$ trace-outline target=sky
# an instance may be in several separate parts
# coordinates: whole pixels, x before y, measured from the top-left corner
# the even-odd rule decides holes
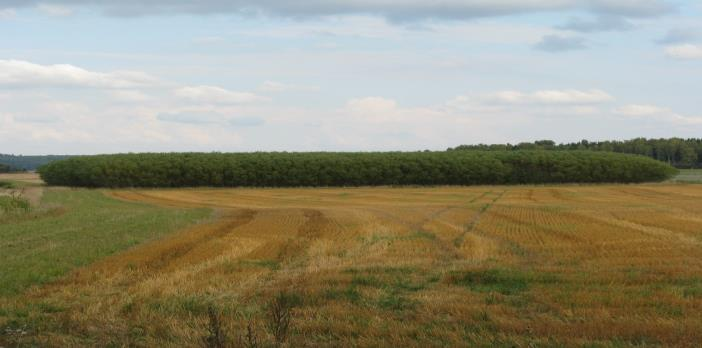
[[[679,0],[211,0],[190,1],[172,0],[0,0],[0,153],[31,154],[78,154],[186,151],[383,151],[442,150],[462,144],[522,142],[549,138],[559,142],[587,140],[619,140],[640,137],[701,137],[702,129],[702,2]]]

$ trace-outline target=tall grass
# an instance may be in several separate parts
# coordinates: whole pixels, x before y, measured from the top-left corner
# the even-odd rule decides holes
[[[0,196],[0,212],[6,215],[25,214],[30,212],[32,208],[29,200],[24,197],[21,192],[14,191],[16,192],[11,192],[9,196]]]

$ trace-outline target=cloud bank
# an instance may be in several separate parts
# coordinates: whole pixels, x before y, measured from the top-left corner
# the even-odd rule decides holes
[[[287,17],[303,17],[366,14],[383,16],[391,20],[401,21],[423,19],[451,19],[458,20],[532,13],[571,11],[584,11],[599,15],[630,17],[655,17],[674,11],[676,7],[670,1],[662,0],[450,0],[436,1],[414,0],[303,0],[292,1],[286,0],[208,0],[192,1],[170,0],[152,0],[148,1],[126,0],[116,1],[104,0],[0,0],[0,8],[36,6],[55,6],[52,8],[75,7],[79,6],[95,8],[109,15],[122,16],[135,16],[163,14],[215,14],[226,13],[249,14],[269,14]]]

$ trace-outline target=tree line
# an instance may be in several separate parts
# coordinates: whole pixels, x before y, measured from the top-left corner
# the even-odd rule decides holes
[[[262,187],[369,186],[388,185],[481,185],[504,184],[581,183],[618,183],[663,181],[678,171],[667,164],[642,156],[590,151],[446,151],[442,152],[311,153],[153,153],[80,156],[53,162],[38,168],[42,179],[50,185],[89,187]]]
[[[12,155],[8,154],[0,154],[0,171],[4,167],[10,168],[7,171],[32,171],[45,164],[58,160],[69,158],[71,156],[57,155],[35,156]]]
[[[702,139],[695,138],[685,139],[680,138],[658,139],[636,138],[631,140],[619,141],[601,141],[593,142],[585,140],[578,142],[557,144],[551,140],[544,140],[514,144],[495,144],[461,145],[454,148],[449,148],[448,151],[467,150],[500,151],[535,150],[578,150],[603,151],[641,155],[653,158],[660,161],[668,163],[678,168],[702,168]]]
[[[8,165],[6,164],[0,163],[0,173],[9,173],[14,171],[14,169]]]

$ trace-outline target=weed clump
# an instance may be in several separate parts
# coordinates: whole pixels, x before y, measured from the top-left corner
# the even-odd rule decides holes
[[[264,340],[260,340],[256,328],[254,319],[248,320],[245,332],[239,335],[235,346],[231,341],[226,329],[226,322],[227,318],[223,316],[221,311],[217,310],[214,306],[210,305],[207,311],[208,319],[206,327],[206,331],[202,338],[202,345],[206,348],[222,348],[235,347],[256,348],[262,346],[269,346],[273,343],[277,346],[284,344],[288,339],[290,335],[293,313],[293,309],[301,304],[302,300],[298,295],[280,292],[268,302],[265,318],[265,327],[270,335],[264,336]],[[273,342],[269,342],[272,337]]]
[[[9,196],[0,196],[0,211],[7,215],[13,215],[26,214],[31,212],[31,205],[28,199],[25,198],[23,191],[15,191],[11,192]]]
[[[225,332],[223,328],[222,317],[221,313],[213,306],[209,306],[208,309],[208,316],[207,335],[203,339],[204,346],[207,348],[223,348],[228,347],[228,341]]]
[[[268,306],[268,315],[266,325],[270,333],[278,344],[284,343],[288,338],[291,321],[292,312],[293,308],[299,305],[302,300],[296,295],[285,293],[280,293],[271,300]]]

